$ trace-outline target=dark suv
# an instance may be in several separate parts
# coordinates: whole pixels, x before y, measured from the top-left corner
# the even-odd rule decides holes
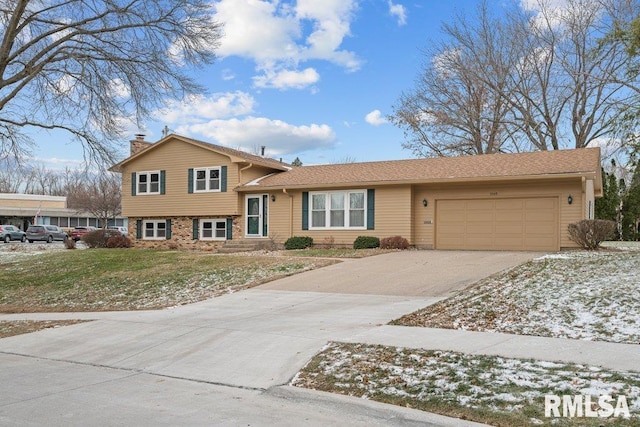
[[[45,241],[49,244],[55,240],[64,241],[69,237],[60,227],[52,225],[30,225],[26,231],[26,238],[31,244],[34,241]]]

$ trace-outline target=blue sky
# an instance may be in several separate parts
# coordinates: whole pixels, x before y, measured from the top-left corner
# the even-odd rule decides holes
[[[209,91],[180,103],[170,103],[140,130],[150,142],[160,139],[165,125],[174,133],[253,152],[264,144],[268,155],[290,162],[298,156],[305,165],[340,162],[346,159],[364,161],[409,158],[412,153],[402,149],[403,132],[385,120],[402,91],[410,90],[425,58],[420,50],[440,37],[441,22],[451,20],[455,13],[474,10],[479,1],[473,0],[446,1],[442,0],[219,0],[213,2],[216,18],[226,26],[216,62],[194,75]],[[82,159],[81,147],[69,143],[65,135],[52,135],[42,142],[37,156],[59,166],[78,164]],[[123,156],[128,151],[128,141],[123,141]],[[131,126],[129,138],[140,131]],[[495,8],[502,3],[495,0]]]

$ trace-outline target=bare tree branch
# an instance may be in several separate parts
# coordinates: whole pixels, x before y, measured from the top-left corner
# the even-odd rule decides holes
[[[0,24],[6,29],[0,36],[0,158],[10,155],[21,157],[30,149],[27,130],[31,127],[64,130],[81,142],[87,157],[98,160],[112,161],[113,143],[123,136],[123,124],[127,121],[139,123],[169,99],[178,99],[204,90],[188,74],[191,69],[212,63],[221,37],[221,24],[213,22],[211,5],[206,0],[55,0],[50,2],[19,0],[0,0]]]

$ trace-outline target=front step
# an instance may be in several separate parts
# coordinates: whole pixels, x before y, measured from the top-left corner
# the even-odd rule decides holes
[[[224,244],[218,251],[220,253],[231,253],[246,252],[255,251],[261,249],[264,245],[264,241],[260,240],[227,240]]]

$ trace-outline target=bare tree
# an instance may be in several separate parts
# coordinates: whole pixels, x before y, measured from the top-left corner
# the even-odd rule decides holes
[[[427,52],[427,63],[414,91],[407,95],[402,95],[391,119],[397,125],[404,128],[409,140],[402,145],[419,155],[478,154],[525,149],[543,150],[587,146],[595,140],[612,132],[616,119],[633,101],[629,87],[638,87],[638,73],[628,73],[624,43],[601,43],[618,21],[637,15],[640,5],[624,0],[567,0],[563,8],[552,8],[546,0],[538,0],[535,13],[523,10],[519,3],[500,15],[492,15],[486,3],[482,2],[472,20],[461,14],[452,22],[443,25],[442,29],[448,41]]]
[[[140,121],[169,98],[179,98],[202,89],[187,73],[191,67],[212,63],[221,37],[221,25],[213,21],[210,3],[204,0],[56,0],[50,1],[0,0],[0,24],[4,28],[0,38],[0,159],[10,154],[21,157],[32,147],[27,128],[66,131],[83,145],[86,156],[92,159],[112,161],[113,141],[121,137],[126,120]]]
[[[78,186],[68,193],[67,198],[67,204],[71,208],[90,213],[100,220],[105,229],[109,220],[114,219],[121,214],[121,175],[109,172],[104,172],[102,174],[84,179],[83,184]]]
[[[493,88],[504,86],[509,69],[504,62],[504,51],[508,49],[508,40],[503,38],[494,25],[498,18],[494,17],[485,3],[478,8],[480,25],[473,25],[462,15],[458,15],[454,24],[443,24],[443,30],[450,40],[433,45],[425,52],[427,60],[412,92],[403,94],[389,119],[404,130],[407,141],[402,145],[418,156],[494,153],[503,150],[512,151],[516,149],[506,124],[509,108],[502,95]],[[486,80],[490,75],[491,81]]]

